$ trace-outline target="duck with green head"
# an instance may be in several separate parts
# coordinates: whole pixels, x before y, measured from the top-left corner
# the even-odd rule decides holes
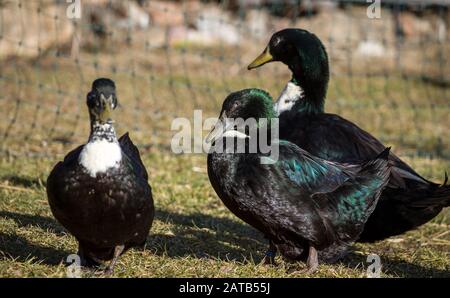
[[[385,148],[383,144],[370,134],[351,122],[337,115],[325,113],[324,106],[329,78],[329,68],[328,57],[324,46],[318,37],[308,31],[300,29],[285,29],[274,33],[262,54],[249,65],[247,69],[253,69],[270,62],[277,61],[284,63],[292,71],[292,77],[274,105],[274,110],[278,114],[280,123],[280,138],[291,141],[312,154],[325,159],[343,163],[363,161],[368,159]],[[443,185],[439,185],[423,178],[408,165],[391,152],[388,158],[393,167],[388,185],[385,189],[375,210],[369,219],[359,240],[364,241],[376,241],[414,229],[435,217],[442,209],[450,205],[450,186],[446,185],[446,178]]]
[[[293,260],[306,260],[308,272],[316,271],[319,261],[330,262],[337,260],[345,254],[348,248],[359,236],[367,219],[375,207],[382,190],[388,179],[390,168],[387,161],[388,149],[384,150],[382,154],[366,163],[345,165],[317,158],[290,142],[272,139],[270,144],[278,146],[277,158],[267,162],[270,152],[263,153],[258,146],[254,152],[248,151],[251,142],[259,142],[253,139],[254,134],[248,133],[255,129],[259,130],[270,129],[270,125],[261,125],[262,122],[271,124],[270,119],[274,117],[272,97],[264,91],[257,89],[245,89],[231,94],[224,100],[218,123],[206,140],[213,144],[207,160],[208,175],[213,188],[226,206],[238,217],[264,234],[271,244],[265,259],[267,263],[273,263],[276,252],[280,251],[283,257]],[[246,142],[245,152],[225,150],[219,144],[227,144],[230,138],[233,145],[243,138]],[[240,130],[238,126],[231,125],[233,119],[256,120],[247,122],[251,126]]]

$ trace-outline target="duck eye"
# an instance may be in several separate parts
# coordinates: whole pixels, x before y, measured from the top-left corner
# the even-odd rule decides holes
[[[87,103],[89,107],[92,107],[97,104],[96,103],[95,99],[96,97],[94,93],[93,92],[89,92],[87,96]]]
[[[278,37],[274,38],[274,40],[272,41],[272,45],[275,47],[277,47],[280,42],[281,42],[281,38],[279,37]]]

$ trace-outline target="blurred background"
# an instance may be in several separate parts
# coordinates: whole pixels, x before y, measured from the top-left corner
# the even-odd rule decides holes
[[[120,106],[116,115],[118,133],[129,132],[143,153],[152,149],[170,153],[171,122],[174,117],[193,118],[193,109],[202,109],[205,117],[218,115],[224,96],[237,89],[256,87],[268,90],[276,100],[291,74],[285,65],[274,63],[251,72],[245,68],[265,47],[272,33],[287,27],[304,28],[316,34],[327,47],[332,72],[325,109],[351,120],[393,148],[394,152],[405,158],[415,159],[415,164],[426,177],[442,180],[443,172],[450,164],[450,99],[450,69],[448,65],[450,50],[450,1],[440,0],[406,1],[382,0],[379,18],[369,18],[367,1],[248,0],[208,1],[193,0],[181,1],[149,1],[81,0],[81,18],[72,17],[68,1],[34,0],[0,0],[0,157],[30,161],[43,158],[59,159],[70,149],[88,139],[89,123],[85,100],[92,81],[98,77],[110,77],[116,82]]]

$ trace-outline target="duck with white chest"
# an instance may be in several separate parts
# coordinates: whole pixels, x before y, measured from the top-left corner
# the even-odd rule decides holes
[[[93,82],[92,89],[87,96],[87,104],[89,112],[91,125],[91,132],[87,144],[80,146],[72,151],[60,162],[55,166],[47,180],[47,191],[48,199],[53,215],[77,240],[79,244],[79,254],[83,266],[91,267],[100,265],[102,261],[112,260],[105,273],[112,273],[118,257],[129,248],[144,245],[153,221],[154,213],[154,206],[151,188],[148,182],[148,175],[137,148],[132,142],[127,133],[117,140],[111,116],[112,112],[117,106],[116,88],[114,83],[111,79],[100,78]]]

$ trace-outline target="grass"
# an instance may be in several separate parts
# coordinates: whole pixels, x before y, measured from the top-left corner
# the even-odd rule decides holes
[[[302,264],[289,264],[280,259],[277,267],[261,265],[261,259],[267,247],[266,240],[257,232],[231,214],[217,197],[211,187],[205,171],[205,155],[175,155],[158,152],[157,148],[152,148],[143,154],[145,163],[149,170],[157,208],[156,217],[144,250],[131,250],[120,258],[114,276],[124,277],[298,277],[302,275],[288,273],[293,269],[302,268]],[[0,277],[66,277],[66,268],[63,262],[69,254],[76,253],[78,243],[53,219],[47,203],[45,189],[45,179],[53,164],[53,160],[40,160],[32,163],[18,160],[10,161],[2,160],[0,170]],[[450,210],[443,212],[431,222],[414,231],[374,244],[357,244],[349,256],[336,265],[322,265],[314,277],[366,277],[367,259],[368,254],[377,254],[381,257],[383,277],[450,277],[450,240],[449,236]],[[420,167],[421,161],[412,160],[412,164]],[[93,275],[86,271],[83,276]],[[438,169],[442,165],[432,164]]]
[[[268,244],[260,234],[231,214],[218,198],[211,187],[206,172],[206,155],[175,155],[169,150],[170,139],[174,132],[170,131],[170,123],[175,116],[192,117],[194,108],[201,108],[205,116],[217,116],[223,98],[233,90],[256,86],[268,90],[275,96],[289,77],[287,70],[279,64],[272,64],[258,71],[246,72],[244,64],[262,49],[254,47],[247,52],[239,48],[217,50],[178,46],[172,49],[145,51],[138,47],[107,53],[82,52],[78,62],[64,56],[54,56],[51,52],[33,61],[9,60],[1,62],[0,130],[0,277],[66,277],[65,258],[77,250],[77,243],[52,217],[46,198],[45,181],[54,164],[70,149],[87,140],[88,129],[84,98],[92,80],[100,76],[110,76],[117,82],[120,106],[117,116],[117,128],[121,134],[129,129],[132,138],[139,146],[150,175],[157,212],[145,249],[129,251],[119,259],[114,276],[126,277],[298,277],[303,275],[289,273],[291,269],[302,268],[303,264],[289,264],[278,258],[279,267],[259,265]],[[349,76],[333,71],[326,109],[353,121],[379,138],[426,178],[441,182],[444,171],[450,168],[450,139],[447,96],[449,89],[404,76],[395,69],[388,69],[389,76]],[[450,277],[450,210],[446,209],[432,221],[414,231],[374,244],[356,244],[349,256],[334,265],[322,265],[314,277],[366,277],[367,259],[368,254],[377,254],[381,257],[383,277]]]

